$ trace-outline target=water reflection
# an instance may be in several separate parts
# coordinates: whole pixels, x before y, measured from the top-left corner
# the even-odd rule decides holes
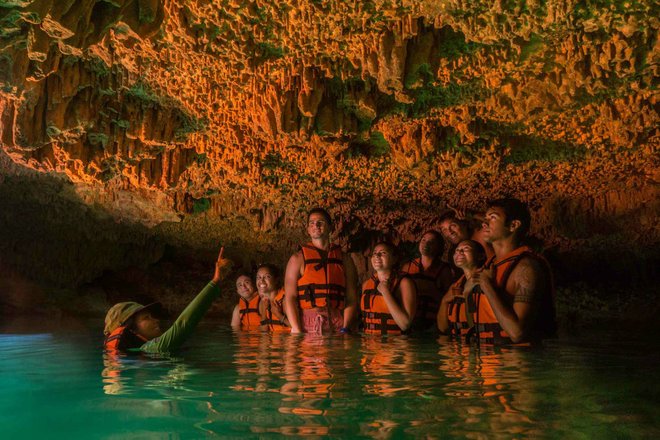
[[[339,337],[301,336],[256,332],[210,334],[181,359],[127,358],[103,358],[103,393],[113,399],[102,402],[103,411],[122,417],[153,420],[149,433],[160,433],[185,425],[189,437],[213,435],[252,436],[280,435],[384,438],[419,437],[439,438],[454,437],[482,438],[545,437],[549,431],[571,437],[576,432],[596,436],[607,432],[593,428],[589,423],[616,423],[618,433],[634,433],[636,424],[653,424],[652,406],[641,404],[650,401],[653,393],[649,391],[647,400],[640,399],[632,414],[624,410],[626,403],[614,408],[603,384],[616,375],[615,365],[625,366],[631,357],[609,354],[605,350],[563,347],[540,351],[523,348],[474,347],[443,339],[421,339],[406,337]],[[615,390],[617,397],[626,396],[629,381]],[[582,420],[577,414],[589,414],[588,420]],[[646,385],[638,385],[637,394]]]
[[[111,395],[126,395],[148,389],[156,391],[167,390],[171,393],[176,390],[191,391],[183,386],[186,379],[191,374],[186,364],[180,359],[165,356],[131,355],[122,355],[103,353],[103,369],[101,373],[104,393]]]
[[[487,426],[487,432],[514,435],[523,433],[527,436],[534,436],[542,434],[538,431],[538,424],[529,416],[539,410],[538,401],[535,397],[534,383],[530,377],[530,349],[515,347],[507,348],[484,346],[480,348],[441,339],[438,355],[445,360],[439,364],[439,368],[451,381],[445,387],[445,395],[455,400],[459,419],[455,426],[458,430],[463,431],[468,427]]]
[[[418,386],[412,367],[415,360],[415,353],[407,336],[398,336],[389,338],[373,337],[365,337],[362,342],[361,349],[362,356],[360,363],[362,371],[365,375],[365,383],[363,388],[366,393],[386,397],[390,397],[407,390],[413,389]]]

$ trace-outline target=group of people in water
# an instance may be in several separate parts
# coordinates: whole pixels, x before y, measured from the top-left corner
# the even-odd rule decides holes
[[[435,331],[468,341],[501,344],[533,343],[556,333],[553,280],[549,266],[543,257],[525,244],[531,220],[528,208],[521,200],[506,198],[489,202],[479,226],[473,228],[452,211],[440,217],[440,230],[428,230],[421,237],[418,248],[420,257],[402,263],[397,247],[388,241],[380,241],[373,246],[370,257],[373,274],[358,287],[358,274],[351,256],[331,241],[332,221],[328,212],[321,208],[312,209],[307,215],[307,231],[310,241],[301,245],[289,260],[283,275],[277,266],[268,263],[259,266],[254,277],[247,273],[241,273],[235,281],[239,300],[233,311],[231,325],[237,329],[259,329],[263,331],[321,334],[362,332],[366,334],[396,335]],[[168,352],[178,348],[219,294],[218,285],[228,264],[221,249],[213,279],[188,306],[170,329],[163,333],[156,318],[151,313],[153,305],[142,306],[136,303],[120,303],[112,307],[105,318],[106,349],[124,351]]]

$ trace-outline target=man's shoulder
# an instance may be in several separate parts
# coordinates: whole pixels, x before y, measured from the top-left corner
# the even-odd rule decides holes
[[[527,253],[521,256],[510,275],[515,279],[522,277],[537,277],[544,276],[546,272],[546,265],[542,261],[541,257],[531,253]]]

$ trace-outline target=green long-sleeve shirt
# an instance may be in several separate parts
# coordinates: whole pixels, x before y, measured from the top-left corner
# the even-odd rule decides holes
[[[170,328],[160,336],[149,341],[144,344],[137,350],[148,353],[166,353],[171,352],[180,347],[191,334],[201,319],[210,307],[212,303],[219,295],[220,291],[217,285],[212,280],[204,288],[190,303],[184,310]]]

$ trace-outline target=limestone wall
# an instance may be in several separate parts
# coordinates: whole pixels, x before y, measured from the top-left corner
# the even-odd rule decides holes
[[[448,207],[479,210],[487,199],[509,194],[527,200],[534,210],[534,231],[564,263],[557,268],[564,279],[644,281],[658,262],[658,49],[658,4],[650,0],[625,2],[571,0],[531,1],[351,1],[15,0],[0,4],[0,138],[2,145],[0,188],[5,225],[2,262],[21,275],[74,287],[134,264],[124,258],[138,244],[142,262],[148,266],[162,256],[162,246],[211,251],[219,240],[244,246],[257,256],[234,255],[245,262],[261,259],[260,242],[281,259],[291,251],[302,211],[316,204],[327,206],[338,221],[337,239],[361,253],[379,231],[410,242]],[[50,254],[31,240],[24,217],[42,226],[42,233],[65,243]],[[79,245],[87,233],[97,242],[86,255]],[[11,252],[12,246],[28,249],[24,254]],[[117,249],[98,254],[112,242]],[[32,194],[19,199],[17,190]],[[84,228],[103,231],[96,236]]]

